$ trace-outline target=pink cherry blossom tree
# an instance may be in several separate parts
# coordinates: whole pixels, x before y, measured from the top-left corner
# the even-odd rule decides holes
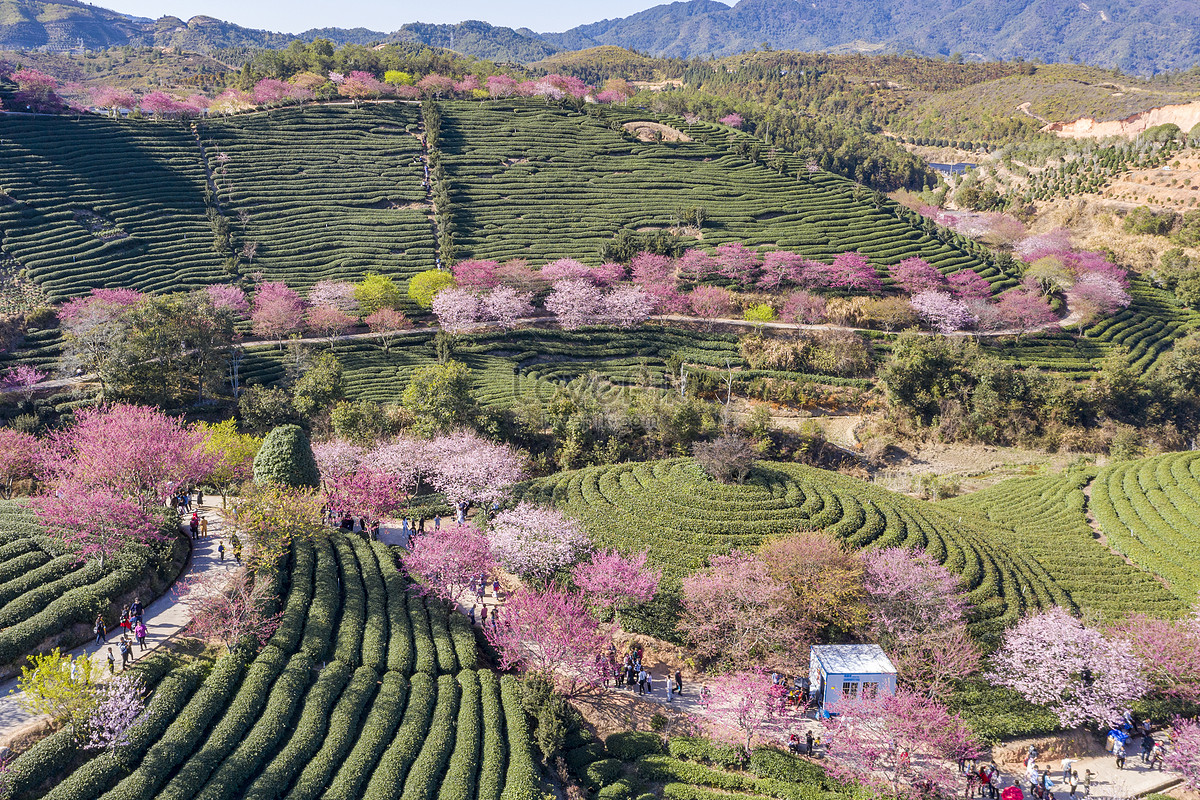
[[[462,80],[454,82],[453,87],[454,92],[461,94],[470,94],[481,88],[481,84],[479,79],[475,74],[465,76]]]
[[[602,322],[622,328],[636,327],[646,322],[654,309],[654,300],[642,287],[629,284],[622,284],[615,287],[603,296],[599,317]]]
[[[433,297],[431,308],[442,330],[451,334],[463,333],[474,327],[480,321],[480,299],[474,292],[459,288],[444,288]]]
[[[91,103],[98,108],[108,109],[112,116],[117,116],[121,110],[131,110],[137,107],[137,99],[133,92],[129,90],[111,86],[100,86],[91,88],[90,93]]]
[[[903,683],[932,697],[938,696],[951,681],[966,677],[977,669],[981,655],[966,630],[967,615],[970,605],[958,576],[939,564],[925,550],[894,548],[865,551],[862,555],[872,637],[890,654]]]
[[[691,291],[688,296],[689,305],[693,313],[700,317],[711,319],[729,317],[733,312],[733,301],[730,292],[719,287],[707,286],[699,286]]]
[[[788,688],[774,683],[765,671],[743,671],[718,676],[708,684],[709,694],[701,701],[713,722],[713,733],[720,738],[742,747],[748,757],[754,737],[768,737],[776,742],[782,739],[799,726],[803,719],[803,708],[787,704]]]
[[[627,557],[614,550],[594,552],[589,561],[577,564],[572,571],[572,578],[586,598],[588,605],[602,612],[603,616],[610,617],[613,610],[619,610],[647,602],[652,599],[657,592],[662,575],[661,570],[647,566],[648,551]]]
[[[533,315],[532,293],[520,291],[512,287],[501,285],[493,289],[481,299],[481,313],[484,319],[498,324],[505,330],[516,328],[520,319]]]
[[[372,333],[379,334],[385,351],[389,350],[398,332],[412,328],[412,324],[403,312],[384,307],[365,318],[365,322]]]
[[[514,79],[506,75],[492,75],[487,78],[485,82],[485,88],[489,95],[494,98],[503,98],[511,96],[515,93],[518,82]]]
[[[18,394],[27,402],[31,398],[36,386],[46,378],[47,374],[27,364],[22,364],[8,370],[0,376],[0,392],[10,392]]]
[[[758,281],[758,288],[771,291],[786,283],[798,283],[803,271],[805,259],[797,254],[785,251],[772,251],[764,254],[760,275]]]
[[[835,288],[842,288],[866,291],[877,291],[882,289],[882,283],[876,271],[870,264],[866,256],[857,252],[846,252],[838,255],[830,267],[831,280],[829,285]]]
[[[359,305],[355,295],[355,285],[342,281],[323,280],[316,283],[309,292],[308,303],[313,306],[325,306],[337,309],[348,314],[357,314],[359,310]]]
[[[492,289],[500,284],[500,278],[497,274],[501,264],[492,260],[467,260],[456,263],[451,269],[456,284],[465,289],[477,290]]]
[[[1132,302],[1131,296],[1117,279],[1100,273],[1089,272],[1078,276],[1075,282],[1066,293],[1068,306],[1072,311],[1081,315],[1083,319],[1090,319],[1100,315],[1105,316],[1110,315],[1123,308],[1127,308]]]
[[[966,329],[976,323],[976,317],[964,301],[956,299],[946,292],[927,290],[913,295],[910,301],[913,310],[933,328],[939,332],[945,334]]]
[[[802,290],[789,294],[780,313],[781,319],[798,325],[807,324],[817,324],[823,321],[825,312],[826,302],[824,297]]]
[[[304,323],[308,329],[322,336],[329,338],[332,349],[335,337],[343,336],[355,327],[357,323],[357,317],[331,305],[315,305],[309,307],[304,317]]]
[[[630,262],[632,280],[639,285],[646,285],[665,282],[673,283],[675,279],[675,265],[673,260],[667,256],[644,251],[636,254]]]
[[[58,316],[64,323],[70,323],[95,307],[103,307],[111,309],[116,313],[135,306],[145,299],[145,295],[135,290],[129,289],[93,289],[88,296],[71,299],[58,308]]]
[[[504,496],[506,490],[524,477],[524,457],[508,445],[493,443],[469,431],[460,431],[436,438],[428,447],[427,456],[431,465],[429,481],[452,504],[480,504],[498,501]]]
[[[738,112],[733,112],[722,117],[717,121],[722,124],[737,129],[741,128],[744,122],[744,118]]]
[[[86,722],[87,738],[84,749],[116,751],[128,743],[130,730],[143,720],[146,708],[145,689],[140,678],[134,675],[120,674],[97,686],[95,690],[94,704]]]
[[[191,612],[192,618],[185,631],[190,635],[203,640],[217,641],[231,650],[242,641],[253,641],[259,648],[268,641],[279,625],[283,612],[269,616],[264,610],[275,591],[270,581],[260,576],[254,577],[242,571],[235,578],[231,587],[224,588],[225,577],[195,576],[182,581],[178,590],[181,598]]]
[[[106,490],[116,496],[127,498],[145,510],[163,503],[173,490],[194,484],[211,470],[216,458],[206,450],[206,435],[155,409],[142,406],[116,404],[77,410],[73,427],[52,433],[44,439],[40,454],[42,478],[53,488],[68,484],[75,489]]]
[[[455,87],[455,82],[452,78],[436,73],[432,73],[425,76],[418,81],[416,85],[425,95],[439,98],[454,91]]]
[[[490,527],[489,536],[493,551],[498,561],[511,571],[527,578],[545,580],[557,571],[571,565],[590,548],[590,540],[578,522],[568,517],[559,510],[521,502],[515,508],[503,511],[496,515]]]
[[[1172,727],[1170,745],[1164,759],[1164,769],[1178,774],[1183,780],[1186,786],[1193,791],[1200,790],[1200,721],[1177,719]]]
[[[283,338],[302,329],[304,322],[304,302],[298,293],[280,282],[263,282],[254,294],[251,318],[253,331],[261,337],[278,340],[281,346]]]
[[[1006,632],[1002,645],[991,658],[991,673],[987,676],[993,684],[1011,688],[1033,703],[1044,706],[1056,714],[1065,727],[1074,727],[1090,720],[1103,724],[1116,724],[1129,704],[1143,696],[1148,688],[1132,646],[1128,641],[1106,637],[1098,631],[1088,627],[1061,608],[1055,608],[1026,618]]]
[[[1110,633],[1130,643],[1155,694],[1192,703],[1200,702],[1200,606],[1196,606],[1189,615],[1177,620],[1164,620],[1137,613],[1115,627]]]
[[[419,589],[454,604],[466,593],[475,575],[490,573],[493,568],[493,559],[488,538],[473,526],[469,525],[444,525],[439,529],[413,538],[410,552],[402,558],[408,572],[421,578]]]
[[[12,486],[15,481],[33,478],[38,464],[38,442],[35,436],[8,427],[0,428],[0,481],[3,487],[3,494],[6,499],[11,498]]]
[[[602,307],[603,297],[601,290],[589,281],[576,278],[566,278],[555,281],[551,294],[545,299],[545,308],[554,314],[561,328],[572,330],[595,322]]]
[[[716,249],[715,259],[717,263],[719,272],[722,276],[734,281],[743,286],[754,283],[762,266],[756,252],[736,242],[719,245]]]
[[[682,580],[683,613],[678,628],[689,641],[702,661],[747,665],[775,659],[797,664],[800,654],[795,651],[799,644],[795,629],[787,611],[787,587],[769,575],[766,564],[756,557],[737,551],[725,555],[714,556],[708,569],[700,570]]]
[[[1056,318],[1048,302],[1037,292],[1024,289],[1013,289],[1002,294],[996,303],[988,309],[989,313],[980,315],[980,320],[990,330],[1010,330],[1020,335],[1053,322]]]
[[[975,300],[986,300],[990,298],[992,291],[990,283],[984,278],[972,269],[964,268],[952,274],[946,279],[951,291],[958,299],[966,301]]]
[[[678,276],[685,282],[696,284],[708,279],[717,274],[718,268],[717,263],[713,257],[704,251],[697,249],[689,249],[676,262]]]
[[[550,681],[566,696],[572,696],[587,688],[601,685],[607,672],[603,657],[608,640],[579,597],[548,586],[542,590],[523,590],[514,594],[506,603],[495,625],[485,628],[486,637],[500,655],[502,669],[518,668],[521,672],[538,674]]]
[[[903,291],[911,295],[929,291],[943,291],[947,284],[947,280],[938,270],[923,259],[916,257],[901,260],[889,270],[890,276]]]
[[[250,306],[245,293],[241,288],[228,284],[217,284],[206,287],[206,292],[215,310],[228,309],[232,311],[237,319],[243,319],[249,314]]]
[[[77,553],[81,561],[96,559],[102,567],[129,543],[146,544],[164,539],[149,511],[130,498],[118,495],[109,489],[91,487],[60,480],[43,493],[32,498],[31,505],[40,524],[52,535],[56,536]]]
[[[893,695],[884,694],[843,700],[829,710],[837,715],[822,721],[830,740],[831,769],[835,774],[864,783],[894,798],[920,796],[920,784],[930,783],[948,793],[953,793],[962,777],[956,766],[960,759],[979,757],[981,749],[965,723],[938,703],[921,694],[901,688]]]
[[[57,79],[50,75],[34,68],[26,67],[13,72],[9,78],[17,85],[17,91],[13,97],[17,110],[29,110],[41,113],[57,113],[63,109],[64,103],[57,93],[59,86]]]
[[[172,117],[179,116],[185,106],[175,98],[162,91],[152,91],[141,98],[140,107],[144,113],[148,113],[157,118]]]

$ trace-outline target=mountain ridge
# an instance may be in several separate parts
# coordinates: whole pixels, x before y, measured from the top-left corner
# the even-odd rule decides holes
[[[601,20],[558,32],[539,33],[470,20],[453,25],[412,22],[391,33],[364,28],[316,28],[294,34],[247,28],[208,16],[139,18],[73,0],[0,0],[0,49],[70,49],[81,44],[89,50],[123,44],[183,49],[204,54],[225,47],[282,48],[295,39],[327,38],[335,44],[409,43],[449,49],[488,60],[530,63],[560,52],[612,45],[658,56],[680,57],[725,56],[760,48],[822,52],[881,52],[991,60],[1025,59],[1067,63],[1077,62],[1143,74],[1192,68],[1200,64],[1200,0],[981,0],[740,0],[734,7],[714,0],[680,0],[651,7],[628,16]]]

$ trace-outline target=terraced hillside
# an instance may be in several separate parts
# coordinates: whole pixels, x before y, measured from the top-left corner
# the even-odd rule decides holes
[[[855,196],[854,183],[825,172],[810,173],[798,159],[779,154],[779,172],[737,153],[734,140],[745,137],[719,125],[663,118],[692,141],[665,143],[635,141],[612,128],[624,122],[655,118],[643,112],[598,108],[589,116],[536,101],[442,104],[443,122],[440,142],[455,204],[454,233],[459,257],[505,259],[519,257],[542,262],[564,257],[593,261],[601,247],[623,228],[664,229],[673,226],[677,209],[701,207],[707,211],[702,243],[707,247],[730,241],[789,249],[811,258],[829,260],[842,251],[860,250],[881,266],[919,255],[946,273],[972,267],[999,285],[1008,285],[1007,277],[984,265],[977,256],[940,241],[906,221]]]
[[[746,369],[734,335],[687,331],[668,327],[648,326],[631,330],[595,328],[584,331],[566,331],[532,328],[503,333],[488,333],[462,336],[453,356],[468,365],[474,373],[476,395],[482,406],[504,408],[520,398],[539,397],[548,400],[556,387],[580,378],[594,378],[601,384],[616,391],[619,387],[668,388],[671,369],[667,362],[685,363],[695,387],[697,375],[722,373],[729,364],[745,379],[767,374],[802,381],[856,383],[866,382],[793,372],[769,372]],[[414,369],[437,362],[430,332],[415,331],[403,336],[386,351],[378,340],[357,340],[337,345],[334,351],[343,367],[347,395],[352,398],[396,403]],[[248,382],[272,384],[282,381],[287,353],[266,346],[251,350],[241,373]]]
[[[1027,553],[1048,571],[1081,611],[1098,614],[1111,621],[1135,612],[1161,616],[1175,616],[1186,606],[1151,574],[1132,566],[1100,541],[1086,519],[1084,489],[1094,476],[1093,471],[1075,470],[1059,474],[1011,479],[979,492],[952,499],[939,504],[950,510],[982,514],[995,524],[1013,532],[1006,540],[1010,548]]]
[[[0,116],[0,247],[57,301],[99,287],[132,287],[147,291],[184,290],[226,280],[221,261],[212,247],[212,231],[205,215],[205,175],[191,130],[181,123],[158,123],[85,116],[77,120],[60,117],[24,117]]]
[[[828,471],[793,464],[762,462],[743,486],[725,485],[709,479],[691,458],[593,467],[558,474],[523,485],[523,498],[555,505],[581,520],[597,545],[636,552],[649,547],[650,556],[671,583],[707,564],[710,556],[739,548],[753,548],[768,536],[823,528],[852,546],[914,546],[923,548],[962,577],[976,607],[975,633],[986,636],[1013,622],[1023,611],[1056,603],[1071,606],[1071,598],[1036,560],[1008,545],[999,531],[989,524]]]
[[[539,784],[516,678],[477,668],[475,638],[465,617],[408,593],[408,579],[397,571],[386,546],[332,531],[329,539],[299,543],[293,549],[281,626],[256,657],[237,650],[219,659],[208,674],[172,674],[150,700],[148,717],[132,731],[131,742],[118,758],[107,752],[82,764],[45,797],[49,798],[105,798],[109,800],[209,798],[380,798],[418,800],[536,800]],[[64,765],[74,754],[71,745],[63,745]]]
[[[0,665],[11,664],[38,647],[72,646],[87,638],[98,609],[106,608],[140,586],[151,588],[145,581],[155,579],[149,554],[132,552],[103,568],[98,561],[81,561],[57,540],[46,535],[29,510],[13,501],[0,501]],[[157,586],[167,584],[175,575],[157,577]],[[186,556],[186,546],[180,541],[179,565]]]
[[[248,267],[304,290],[319,280],[356,278],[369,270],[404,279],[434,264],[434,240],[422,177],[419,107],[407,104],[372,104],[356,110],[330,106],[315,106],[205,120],[197,124],[222,206],[242,241],[257,243],[257,252]]]
[[[1194,602],[1200,589],[1200,451],[1169,454],[1111,465],[1098,473],[1092,488],[1092,510],[1111,547],[1130,558],[1137,566],[1165,578],[1172,594],[1187,603]]]

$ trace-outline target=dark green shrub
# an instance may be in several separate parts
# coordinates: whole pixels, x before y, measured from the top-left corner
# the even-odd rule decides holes
[[[664,744],[662,739],[659,735],[652,733],[633,731],[610,734],[606,741],[606,748],[612,756],[624,761],[632,761],[647,755],[662,753],[664,749]]]
[[[297,425],[290,424],[277,427],[266,436],[253,462],[254,480],[258,483],[276,483],[292,487],[315,488],[319,486],[319,473],[307,434]]]

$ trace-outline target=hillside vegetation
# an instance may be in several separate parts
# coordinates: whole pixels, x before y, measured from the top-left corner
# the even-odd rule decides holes
[[[185,669],[172,674],[170,689],[154,692],[145,720],[132,728],[118,759],[110,751],[84,762],[46,797],[114,798],[285,797],[441,798],[459,800],[533,800],[539,783],[516,678],[478,669],[475,636],[464,615],[449,612],[445,604],[409,593],[407,577],[397,571],[388,548],[356,536],[333,534],[326,540],[297,542],[290,558],[280,626],[257,656],[237,648],[219,659],[203,679]],[[70,763],[79,746],[72,736],[55,736],[44,740],[24,758]]]
[[[672,583],[705,566],[713,555],[754,548],[771,536],[806,530],[825,530],[854,547],[920,547],[961,576],[975,605],[975,633],[986,638],[1015,621],[1023,612],[1057,603],[1073,607],[1073,599],[1038,562],[1009,544],[1000,530],[980,519],[964,516],[834,473],[789,463],[760,463],[745,485],[726,485],[710,480],[692,459],[671,460],[593,467],[559,474],[529,483],[520,494],[524,499],[554,504],[582,521],[596,544],[634,552],[649,547],[650,558]]]

